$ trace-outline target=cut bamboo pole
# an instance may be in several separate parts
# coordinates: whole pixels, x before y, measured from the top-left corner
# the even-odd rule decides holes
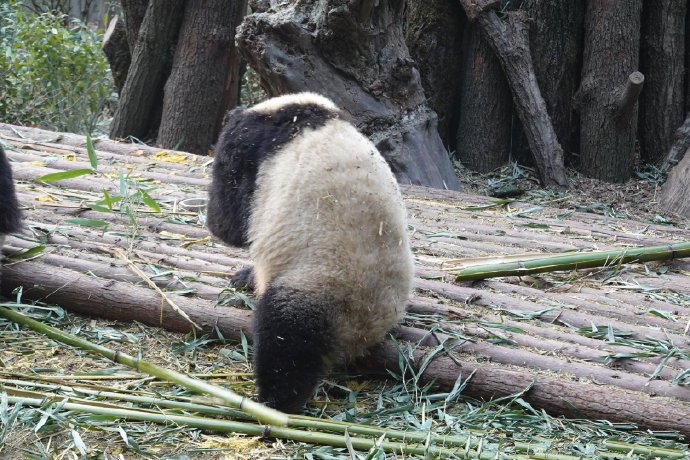
[[[548,272],[560,270],[569,270],[613,266],[629,263],[639,263],[651,261],[659,261],[690,257],[690,242],[648,247],[628,248],[616,250],[585,253],[575,253],[571,255],[559,255],[552,257],[547,256],[537,259],[524,260],[488,265],[482,265],[456,269],[452,273],[455,277],[456,282],[503,276],[523,276],[531,274]]]
[[[100,355],[117,363],[125,365],[144,373],[179,385],[190,390],[217,398],[225,404],[237,408],[263,422],[280,426],[286,426],[288,422],[287,415],[276,410],[260,404],[220,386],[214,385],[156,365],[134,357],[85,340],[27,317],[20,313],[5,307],[0,306],[0,316],[43,334],[59,342],[79,348]]]

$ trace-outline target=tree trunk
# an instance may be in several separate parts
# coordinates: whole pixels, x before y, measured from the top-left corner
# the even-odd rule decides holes
[[[678,164],[684,157],[690,146],[690,113],[689,111],[684,122],[675,132],[673,144],[666,155],[664,160],[662,163],[661,168],[664,172]]]
[[[132,58],[132,62],[122,92],[119,105],[112,122],[110,137],[114,139],[132,136],[142,138],[148,134],[152,128],[157,128],[156,119],[157,119],[156,106],[160,104],[161,91],[166,79],[168,66],[171,61],[174,44],[182,17],[185,0],[150,0],[139,34]]]
[[[500,19],[494,9],[501,5],[499,0],[459,0],[470,20],[477,20],[488,42],[498,57],[507,79],[512,93],[514,106],[523,126],[539,175],[542,186],[561,189],[567,187],[567,182],[563,157],[563,151],[559,143],[548,115],[545,103],[536,80],[532,63],[525,15],[522,11],[506,14],[505,20]]]
[[[662,188],[660,202],[663,208],[667,210],[690,218],[690,202],[688,195],[690,188],[690,154],[687,154],[687,148],[685,154],[682,159],[671,171],[667,179]],[[685,132],[686,138],[686,144],[690,136],[690,128]]]
[[[646,77],[646,84],[640,100],[640,114],[639,135],[641,159],[647,162],[657,163],[665,157],[674,140],[674,131],[683,123],[684,109],[685,22],[687,0],[644,0],[643,7],[640,58],[640,70]]]
[[[690,112],[690,7],[686,7],[685,38],[685,107],[685,113]]]
[[[162,118],[158,135],[158,144],[165,148],[174,148],[198,154],[207,154],[216,137],[215,128],[217,117],[228,108],[222,106],[224,90],[229,73],[238,74],[239,68],[230,69],[229,66],[234,44],[235,29],[244,15],[243,2],[239,1],[231,2],[224,0],[187,1],[171,73],[166,83]]]
[[[246,63],[242,60],[234,39],[236,29],[246,14],[248,9],[248,0],[240,0],[240,12],[232,30],[233,37],[229,59],[229,71],[226,76],[225,84],[223,90],[221,109],[217,114],[214,126],[214,141],[216,140],[222,128],[227,111],[240,105],[241,101],[241,93],[243,76],[246,70]]]
[[[406,42],[411,56],[418,66],[424,91],[430,106],[438,115],[438,131],[445,146],[450,151],[455,150],[455,128],[457,124],[456,110],[457,106],[458,86],[457,81],[460,76],[461,66],[460,58],[463,40],[463,31],[467,24],[467,18],[457,0],[413,0],[408,2],[405,33]]]
[[[130,54],[134,54],[134,52],[138,38],[140,28],[145,16],[149,2],[149,0],[121,0],[121,4],[126,32],[127,41],[129,45]]]
[[[509,160],[511,143],[511,122],[513,107],[510,90],[503,71],[496,55],[482,35],[478,25],[474,22],[466,28],[463,40],[462,65],[461,74],[457,82],[459,94],[458,103],[458,118],[455,143],[457,155],[461,162],[471,170],[486,173],[506,164]]]
[[[530,45],[535,73],[549,115],[556,135],[568,158],[568,153],[579,151],[579,121],[573,105],[573,97],[580,83],[580,72],[582,60],[582,43],[584,32],[584,17],[585,9],[583,1],[527,0],[522,6],[530,18]]]
[[[119,16],[115,16],[111,21],[103,37],[102,49],[108,61],[115,86],[118,94],[121,94],[131,62],[131,57],[127,40],[124,24],[122,20]]]
[[[348,2],[332,0],[298,0],[274,5],[276,12],[249,15],[238,29],[236,41],[243,56],[257,72],[266,91],[273,96],[285,93],[312,90],[328,96],[351,117],[356,126],[370,138],[390,164],[399,181],[441,188],[459,189],[459,184],[438,132],[436,114],[427,106],[419,76],[404,41],[402,26],[406,2],[402,0],[355,0]]]
[[[586,176],[619,183],[631,177],[636,163],[635,145],[637,128],[637,100],[644,79],[637,70],[638,66],[640,27],[642,0],[615,1],[611,0],[588,0],[585,22],[585,42],[581,85],[577,97],[581,110],[581,170]]]

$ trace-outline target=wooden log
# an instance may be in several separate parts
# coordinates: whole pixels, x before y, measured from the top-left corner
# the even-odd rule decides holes
[[[663,340],[672,340],[676,343],[683,344],[688,342],[688,337],[678,333],[674,334],[661,329],[646,327],[646,321],[640,319],[638,324],[631,324],[615,318],[603,318],[597,315],[564,309],[555,308],[538,315],[542,321],[555,322],[580,328],[588,328],[593,324],[603,326],[610,326],[616,329],[632,333],[633,337],[644,339],[648,337],[652,337]],[[464,303],[470,303],[495,309],[523,312],[528,314],[545,310],[544,306],[502,294],[484,291],[478,296],[476,290],[467,287],[451,285],[437,281],[417,279],[414,286],[418,289],[426,289],[453,300]]]
[[[647,393],[653,396],[661,396],[675,398],[684,401],[690,401],[690,388],[675,385],[668,381],[656,380],[651,381],[646,377],[629,373],[622,370],[609,369],[586,363],[573,361],[537,353],[522,349],[496,345],[488,342],[478,342],[454,340],[446,334],[436,333],[432,334],[420,329],[400,327],[397,333],[398,337],[408,341],[426,346],[437,346],[445,342],[446,349],[466,353],[472,357],[487,358],[494,363],[517,366],[545,371],[557,371],[573,377],[577,380],[588,380],[601,384],[610,385],[628,390]]]
[[[690,420],[686,416],[690,406],[687,402],[626,390],[613,386],[579,382],[539,372],[512,369],[494,364],[482,364],[437,356],[430,362],[423,375],[424,380],[435,381],[441,388],[451,389],[460,375],[466,379],[473,373],[463,394],[480,398],[492,398],[511,395],[529,389],[523,397],[536,407],[545,409],[554,414],[574,415],[627,423],[637,423],[640,427],[663,431],[675,430],[690,436]],[[69,270],[56,271],[53,267],[34,261],[26,261],[3,268],[4,278],[3,292],[8,293],[18,286],[24,286],[23,294],[25,298],[58,303],[72,311],[88,315],[96,315],[114,320],[137,321],[179,332],[189,332],[191,324],[172,310],[154,291],[111,280],[103,280]],[[170,296],[194,321],[210,332],[217,326],[226,338],[238,340],[243,332],[251,339],[250,311],[227,307],[208,307],[204,301],[177,296]],[[391,343],[385,343],[359,364],[361,368],[373,373],[399,372],[399,352]],[[423,361],[426,353],[418,349],[413,355],[415,367]],[[415,332],[417,338],[425,331]]]
[[[490,364],[473,363],[445,357],[437,357],[430,362],[422,376],[423,382],[433,382],[441,388],[450,391],[460,377],[469,380],[462,394],[482,399],[511,395],[526,391],[521,397],[531,404],[553,414],[559,414],[580,418],[585,413],[587,417],[625,423],[635,423],[641,428],[672,430],[687,435],[690,431],[690,420],[687,416],[690,407],[688,403],[619,389],[604,385],[584,384],[536,372],[526,372]],[[384,374],[387,368],[400,373],[400,357],[398,349],[385,345],[372,354],[376,358],[364,361],[360,366],[372,373]],[[426,352],[418,350],[413,352],[413,365],[424,362]]]

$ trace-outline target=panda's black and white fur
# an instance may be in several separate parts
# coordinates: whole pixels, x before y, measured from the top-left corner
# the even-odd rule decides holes
[[[1,145],[0,147],[0,251],[1,251],[5,241],[6,235],[20,230],[21,226],[21,216],[18,202],[15,191],[10,164]],[[0,252],[0,264],[2,264],[2,253]]]
[[[207,224],[212,233],[230,245],[249,246],[254,263],[253,282],[258,298],[254,319],[255,372],[260,401],[286,412],[299,411],[309,398],[320,377],[333,366],[361,356],[371,347],[382,341],[402,316],[412,286],[413,264],[407,233],[406,212],[397,183],[388,165],[372,143],[341,117],[338,108],[328,98],[312,93],[298,93],[274,98],[247,109],[236,109],[229,113],[217,145],[208,205]]]

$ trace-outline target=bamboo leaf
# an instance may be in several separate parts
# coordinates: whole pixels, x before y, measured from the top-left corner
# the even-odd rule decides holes
[[[110,224],[104,221],[95,219],[79,218],[71,218],[64,221],[67,223],[74,224],[76,225],[90,227],[98,227],[107,228]]]
[[[45,250],[45,245],[40,245],[30,248],[26,249],[10,255],[8,258],[10,260],[20,260],[28,258],[33,256]]]
[[[161,210],[160,206],[145,190],[141,189],[140,188],[139,193],[143,202],[150,208],[154,211],[157,212],[161,212]]]
[[[74,178],[89,174],[94,171],[91,169],[74,169],[55,173],[46,174],[35,179],[38,181],[47,182],[51,182],[61,180]]]
[[[98,166],[98,162],[95,149],[89,132],[86,135],[86,147],[91,166],[92,166],[93,170],[96,170]]]

